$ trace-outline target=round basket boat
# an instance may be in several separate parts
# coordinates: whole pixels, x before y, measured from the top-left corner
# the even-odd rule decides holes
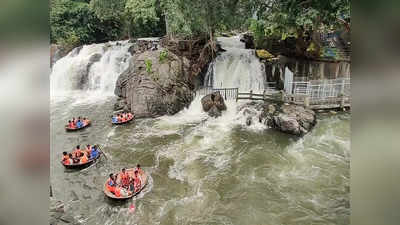
[[[86,125],[79,128],[70,128],[67,126],[65,126],[65,128],[67,132],[71,132],[81,130],[85,128],[90,126],[91,124],[91,122],[90,119]]]
[[[113,125],[119,125],[126,124],[132,121],[133,119],[134,121],[134,116],[132,116],[132,118],[128,120],[121,122],[115,122],[117,123],[112,122]]]
[[[144,172],[141,176],[140,174],[139,177],[141,181],[142,184],[140,189],[136,192],[132,192],[132,194],[130,195],[117,197],[107,189],[107,179],[103,186],[103,191],[107,197],[117,200],[123,200],[131,198],[135,196],[141,192],[146,186],[148,182],[148,177]],[[129,176],[133,177],[135,169],[133,168],[129,168],[131,169],[126,169],[126,171],[129,175]],[[120,179],[119,175],[117,178],[117,183],[119,183]]]
[[[89,160],[85,163],[76,163],[65,165],[61,160],[60,162],[65,168],[70,169],[81,169],[85,168],[89,166],[93,163],[98,159],[99,159],[101,154],[99,151],[99,153],[95,159],[91,159]]]

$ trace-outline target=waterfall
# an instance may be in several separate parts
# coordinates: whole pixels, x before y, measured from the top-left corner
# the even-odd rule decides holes
[[[85,90],[96,91],[105,94],[112,94],[114,90],[116,81],[120,73],[128,67],[129,63],[130,54],[128,50],[133,45],[127,41],[117,41],[105,43],[86,45],[76,48],[73,50],[66,56],[57,61],[54,65],[50,76],[51,92],[60,92],[76,90]]]
[[[211,86],[214,88],[239,88],[239,91],[244,92],[248,92],[252,89],[254,93],[262,93],[264,89],[265,75],[264,67],[262,65],[260,61],[255,54],[255,50],[245,49],[245,44],[241,42],[238,36],[233,37],[219,37],[217,40],[226,51],[217,56],[213,63],[211,63],[206,76],[204,86]]]

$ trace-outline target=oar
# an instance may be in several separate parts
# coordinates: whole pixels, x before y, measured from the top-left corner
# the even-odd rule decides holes
[[[106,159],[107,161],[108,159],[108,158],[104,152],[99,148],[101,147],[98,147],[100,153],[102,153]]]

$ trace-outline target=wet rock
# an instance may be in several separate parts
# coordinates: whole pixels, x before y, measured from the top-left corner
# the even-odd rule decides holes
[[[253,49],[255,48],[254,41],[254,36],[253,38],[252,34],[248,33],[245,33],[240,35],[240,41],[245,43],[245,48],[248,49]]]
[[[276,129],[285,133],[301,136],[307,133],[315,126],[316,122],[316,116],[314,111],[307,109],[302,106],[289,104],[285,104],[281,105],[274,103],[267,103],[263,105],[263,109],[261,114],[259,120],[270,127]]]
[[[223,98],[219,92],[214,92],[210,94],[205,96],[201,99],[202,106],[204,111],[207,112],[208,112],[209,116],[214,117],[222,116],[221,115],[222,111],[226,110],[227,108],[226,106]]]
[[[60,45],[52,44],[50,46],[50,66],[52,67],[58,60],[67,55],[68,52],[63,48]]]
[[[123,110],[124,111],[129,111],[129,107],[126,100],[127,99],[121,98],[120,97],[114,105],[114,110],[117,111]],[[128,110],[125,110],[126,109]]]
[[[88,63],[85,70],[82,70],[82,73],[80,77],[81,78],[79,82],[78,83],[78,87],[79,89],[83,89],[87,88],[88,82],[88,78],[90,69],[93,64],[101,60],[102,55],[98,53],[95,54],[91,55],[89,59]]]
[[[191,86],[188,77],[190,65],[188,60],[184,57],[179,57],[168,50],[167,56],[164,60],[160,61],[160,55],[162,51],[166,51],[164,48],[157,50],[147,50],[141,53],[136,53],[131,59],[129,67],[119,77],[116,83],[116,87],[114,93],[121,98],[126,100],[126,107],[123,105],[123,109],[134,113],[137,118],[155,117],[170,114],[174,114],[186,107],[188,107],[193,98],[193,93],[190,87]],[[120,104],[117,106],[120,108]]]
[[[252,117],[250,116],[249,115],[246,119],[246,125],[249,126],[252,124]]]

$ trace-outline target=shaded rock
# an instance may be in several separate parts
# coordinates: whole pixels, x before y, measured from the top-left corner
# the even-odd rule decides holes
[[[255,48],[254,41],[254,36],[253,38],[252,34],[248,33],[245,33],[240,35],[240,41],[245,43],[245,48],[248,49],[253,49]]]
[[[119,98],[115,104],[114,105],[114,110],[116,111],[123,110],[128,109],[128,110],[125,111],[128,111],[130,110],[129,109],[127,102],[125,98]]]
[[[60,45],[52,44],[50,46],[50,66],[52,67],[58,60],[67,55],[68,52],[63,48]]]
[[[88,78],[90,69],[93,64],[101,60],[102,55],[98,53],[94,53],[96,54],[91,55],[89,59],[87,66],[86,64],[86,69],[82,71],[82,73],[80,77],[80,81],[78,83],[78,89],[84,89],[87,87],[88,83]]]
[[[250,116],[249,115],[246,119],[246,125],[249,126],[252,124],[252,117]]]
[[[275,103],[267,103],[263,105],[263,109],[261,114],[259,120],[263,122],[270,127],[286,133],[300,136],[307,133],[315,126],[316,122],[316,117],[315,112],[309,109],[305,109],[303,106],[287,104],[279,105]]]
[[[114,92],[116,95],[126,100],[126,107],[122,106],[124,110],[129,110],[134,113],[137,118],[152,117],[160,116],[168,114],[175,114],[185,107],[188,107],[193,98],[193,93],[190,87],[190,82],[188,78],[188,71],[190,67],[189,62],[186,58],[177,56],[173,53],[168,51],[167,59],[160,61],[160,53],[165,49],[158,49],[153,51],[147,50],[142,53],[136,53],[131,59],[129,67],[118,78]],[[118,108],[123,105],[118,103]]]
[[[226,110],[227,109],[223,98],[219,92],[214,92],[212,93],[207,95],[202,98],[201,101],[203,109],[206,112],[208,112],[209,116],[214,117],[222,116],[221,115],[222,111]]]

